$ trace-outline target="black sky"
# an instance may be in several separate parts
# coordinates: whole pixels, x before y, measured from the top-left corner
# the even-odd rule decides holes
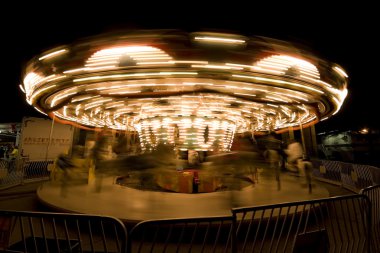
[[[378,84],[376,67],[379,47],[379,19],[374,6],[368,6],[362,3],[346,7],[322,3],[292,6],[275,4],[271,2],[266,6],[239,4],[229,5],[219,2],[215,5],[207,7],[210,3],[177,2],[173,5],[168,4],[153,6],[148,2],[142,2],[141,5],[119,4],[114,2],[100,5],[87,5],[64,2],[56,6],[14,6],[2,10],[8,14],[0,17],[1,24],[2,72],[2,83],[0,99],[0,123],[13,122],[20,122],[23,116],[43,116],[25,102],[24,95],[19,89],[23,68],[28,60],[45,50],[64,44],[70,43],[81,38],[115,30],[127,29],[181,29],[187,31],[220,30],[250,35],[265,36],[300,43],[311,49],[316,55],[342,66],[349,75],[349,95],[341,111],[334,117],[317,125],[317,130],[352,129],[363,127],[378,127],[377,111],[379,98],[376,91]]]

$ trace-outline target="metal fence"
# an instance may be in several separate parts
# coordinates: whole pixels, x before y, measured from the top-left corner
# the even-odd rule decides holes
[[[186,219],[151,220],[138,223],[130,232],[129,241],[130,252],[194,252],[198,253],[205,252],[232,252],[231,238],[234,238],[232,216],[222,216],[220,217],[190,218]]]
[[[369,199],[363,195],[352,195],[348,196],[263,206],[239,208],[232,209],[232,217],[217,217],[161,220],[152,220],[139,223],[132,229],[129,238],[129,252],[240,252],[356,252],[360,253],[369,252],[371,224],[371,211]]]
[[[338,161],[318,160],[313,160],[313,166],[314,168],[312,173],[314,178],[323,181],[333,184],[339,185],[350,190],[354,192],[359,193],[363,188],[378,184],[380,184],[380,169],[376,167],[368,165],[363,165],[347,163]]]
[[[36,212],[6,211],[0,211],[0,251],[11,252],[109,252],[126,252],[127,234],[125,227],[118,219],[110,217],[89,215],[71,214]]]
[[[368,252],[369,244],[368,238],[370,227],[370,204],[367,198],[362,195],[352,195],[340,197],[298,202],[243,208],[236,208],[232,210],[234,218],[237,222],[236,237],[237,252],[356,252],[360,253],[364,252]]]
[[[366,195],[369,199],[371,203],[372,223],[371,240],[371,244],[372,252],[380,252],[380,185],[375,185],[377,186],[371,186],[366,188],[361,191],[361,195],[362,194]]]
[[[2,159],[0,161],[0,189],[9,187],[29,182],[45,180],[48,180],[50,175],[50,167],[54,165],[54,160],[36,161],[31,161],[24,159],[14,161]]]
[[[380,252],[380,185],[368,187],[360,191],[360,195],[354,195],[298,202],[232,209],[232,216],[158,220],[144,221],[133,227],[128,238],[125,226],[116,218],[86,215],[28,212],[0,211],[0,251],[13,250],[17,252]],[[354,190],[359,193],[360,187],[378,183],[380,169],[369,166],[358,166],[344,163],[323,161],[315,164],[314,176]],[[23,181],[47,179],[50,173],[49,168],[54,161],[24,161],[21,166]],[[8,171],[7,167],[7,176],[16,174]],[[5,165],[0,162],[0,171]]]
[[[121,221],[115,218],[102,216],[37,212],[0,211],[0,251],[11,252],[166,252],[299,252],[372,252],[379,252],[379,206],[371,207],[369,199],[366,195],[351,195],[340,197],[263,206],[238,208],[232,209],[232,216],[155,220],[143,221],[134,226],[128,235],[125,227]],[[379,197],[379,187],[369,188],[365,191],[368,196]],[[371,210],[377,213],[371,216]]]

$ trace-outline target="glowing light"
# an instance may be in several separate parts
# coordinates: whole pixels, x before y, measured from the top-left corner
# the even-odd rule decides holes
[[[19,86],[20,90],[24,93],[26,93],[24,88],[22,84],[19,84]]]
[[[231,69],[240,70],[243,68],[241,67],[232,66],[220,65],[213,65],[207,64],[209,65],[193,65],[190,67],[197,68],[202,68],[219,69]]]
[[[232,44],[244,44],[245,42],[244,40],[236,39],[225,38],[219,37],[202,36],[198,36],[194,38],[195,40],[209,42],[223,43]]]
[[[283,73],[286,75],[290,75],[294,76],[310,78],[318,80],[319,78],[319,72],[316,66],[305,60],[300,59],[295,57],[284,55],[274,55],[263,59],[255,63],[253,67],[255,70],[267,72],[276,71]]]
[[[45,55],[39,58],[40,61],[45,59],[49,59],[63,54],[68,52],[68,50],[66,49],[62,49],[57,51],[56,51]]]
[[[154,73],[144,73],[124,74],[112,75],[100,76],[96,76],[84,78],[74,79],[73,82],[79,82],[95,80],[112,79],[122,78],[133,77],[143,77],[165,75],[197,75],[197,72],[158,72]]]
[[[337,66],[336,65],[333,69],[342,76],[346,78],[348,78],[348,76],[345,71],[341,68]]]
[[[33,108],[42,114],[46,115],[47,117],[47,114],[40,110],[36,107]]]

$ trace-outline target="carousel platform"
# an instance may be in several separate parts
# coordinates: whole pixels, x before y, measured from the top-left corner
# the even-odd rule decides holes
[[[114,216],[124,221],[135,222],[152,219],[182,218],[211,216],[230,215],[230,209],[236,207],[263,205],[279,203],[323,198],[332,196],[331,191],[327,188],[332,187],[316,180],[312,181],[312,192],[310,193],[305,178],[287,173],[281,173],[281,186],[279,190],[274,173],[266,172],[260,174],[257,182],[237,190],[228,190],[204,193],[183,193],[142,190],[117,184],[116,176],[105,176],[96,178],[88,182],[80,181],[63,183],[50,181],[43,184],[37,189],[37,196],[42,203],[58,211]]]

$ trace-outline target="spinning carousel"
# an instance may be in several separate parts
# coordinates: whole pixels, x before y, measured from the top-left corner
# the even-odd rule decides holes
[[[348,77],[343,68],[336,64],[317,57],[298,45],[265,37],[249,37],[235,34],[204,32],[187,33],[175,30],[149,30],[107,34],[82,40],[46,51],[30,60],[24,71],[22,88],[25,92],[26,101],[37,110],[59,122],[90,130],[104,128],[137,133],[142,152],[147,154],[161,144],[170,145],[183,152],[229,152],[237,135],[248,132],[254,136],[272,132],[281,133],[313,125],[338,113],[347,95],[347,85]]]

